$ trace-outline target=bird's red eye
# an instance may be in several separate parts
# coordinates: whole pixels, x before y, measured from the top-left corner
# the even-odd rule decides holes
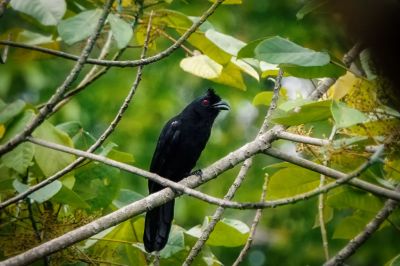
[[[204,106],[208,106],[210,102],[209,101],[208,99],[203,99],[202,102],[203,107]]]

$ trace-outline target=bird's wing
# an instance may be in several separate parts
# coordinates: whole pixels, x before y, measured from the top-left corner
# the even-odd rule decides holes
[[[168,167],[167,162],[168,158],[171,158],[171,152],[175,149],[178,144],[180,136],[180,131],[181,123],[178,118],[173,118],[165,125],[160,135],[156,149],[154,153],[150,168],[150,172],[156,173],[160,175],[164,175],[165,173],[166,167]]]

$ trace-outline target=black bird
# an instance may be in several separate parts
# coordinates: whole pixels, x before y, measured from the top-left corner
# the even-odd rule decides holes
[[[165,125],[159,137],[157,145],[151,162],[150,171],[175,182],[182,180],[185,177],[189,176],[206,144],[209,138],[212,126],[215,119],[221,110],[229,110],[229,105],[216,94],[213,89],[208,89],[206,94],[196,99],[184,108],[182,112],[168,121]],[[162,250],[167,243],[173,217],[174,213],[174,199],[147,212],[145,222],[145,227],[143,239],[145,248],[147,252],[158,251]],[[148,185],[150,195],[165,188],[154,182],[149,180]]]

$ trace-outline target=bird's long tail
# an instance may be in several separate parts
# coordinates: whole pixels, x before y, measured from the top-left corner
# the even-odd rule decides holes
[[[166,203],[147,212],[145,220],[145,227],[143,239],[145,248],[147,252],[158,251],[162,250],[166,245],[171,227],[174,214],[174,200]]]

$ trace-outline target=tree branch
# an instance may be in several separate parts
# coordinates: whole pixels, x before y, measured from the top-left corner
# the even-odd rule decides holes
[[[96,41],[104,24],[110,9],[114,0],[108,0],[104,6],[101,17],[96,25],[95,31],[90,37],[77,62],[73,68],[70,73],[66,78],[63,83],[56,91],[48,101],[44,107],[40,111],[36,117],[29,123],[23,131],[12,138],[6,143],[0,147],[0,156],[16,147],[19,144],[24,141],[26,137],[30,135],[52,112],[54,107],[59,101],[62,97],[64,93],[69,87],[76,79],[78,75],[81,71],[90,53],[93,48]]]

